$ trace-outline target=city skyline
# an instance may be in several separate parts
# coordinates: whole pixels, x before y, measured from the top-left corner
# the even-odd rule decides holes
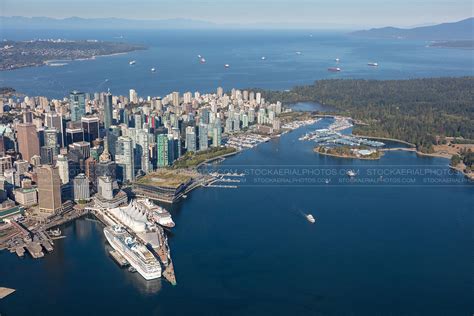
[[[396,3],[381,4],[374,0],[368,0],[360,1],[356,4],[346,0],[338,0],[330,2],[299,0],[291,2],[262,0],[237,2],[228,0],[220,1],[203,1],[187,0],[177,3],[168,0],[157,3],[147,0],[142,0],[131,3],[127,1],[103,1],[99,3],[88,0],[84,1],[72,1],[64,2],[56,0],[43,1],[40,6],[37,1],[25,0],[15,1],[7,0],[0,5],[2,17],[16,16],[33,17],[45,17],[57,19],[63,19],[72,17],[91,18],[109,18],[162,21],[173,20],[190,20],[203,23],[208,23],[217,27],[266,27],[299,28],[311,27],[318,28],[358,28],[387,26],[410,27],[429,25],[465,19],[472,16],[473,6],[471,2],[462,0],[451,3],[439,0],[432,1],[420,0],[413,2],[404,0]]]

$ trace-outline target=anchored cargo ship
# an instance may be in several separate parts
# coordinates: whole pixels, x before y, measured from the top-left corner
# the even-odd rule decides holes
[[[104,228],[104,235],[112,247],[123,256],[140,275],[147,280],[157,279],[161,277],[161,266],[157,258],[147,249],[145,245],[135,240],[130,233],[129,233],[122,227],[118,225],[115,225]]]

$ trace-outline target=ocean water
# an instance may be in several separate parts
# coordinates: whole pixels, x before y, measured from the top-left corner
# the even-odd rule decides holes
[[[474,187],[458,174],[450,172],[446,159],[417,157],[414,153],[389,152],[379,161],[341,160],[312,153],[312,144],[298,141],[298,137],[311,130],[327,126],[331,120],[323,120],[313,126],[300,129],[209,167],[246,173],[237,189],[205,188],[196,190],[170,209],[177,225],[169,235],[178,284],[174,287],[164,281],[145,282],[139,275],[120,268],[109,258],[101,224],[84,218],[62,228],[66,238],[56,242],[55,251],[41,260],[21,259],[7,252],[0,252],[0,285],[17,289],[16,293],[0,301],[0,315],[190,315],[471,315],[474,268],[472,264]],[[123,34],[124,40],[147,45],[149,50],[85,61],[75,61],[64,67],[36,67],[0,73],[0,86],[11,86],[26,94],[63,98],[72,88],[89,92],[110,90],[115,94],[127,94],[131,87],[142,96],[167,94],[171,91],[214,91],[216,87],[286,89],[322,78],[358,78],[383,79],[473,75],[473,57],[470,51],[426,48],[426,43],[417,41],[386,41],[351,38],[342,33],[323,33],[311,31],[172,31],[60,32],[54,31],[12,32],[0,29],[0,37],[17,39],[50,38],[117,40]],[[306,111],[322,108],[319,104],[301,103],[293,108]],[[336,74],[327,72],[338,56],[343,71]],[[360,174],[352,181],[344,175],[349,168]],[[303,216],[311,212],[318,220],[312,226]],[[198,53],[208,59],[205,65],[198,63]],[[369,61],[380,62],[379,68],[366,67]],[[127,64],[132,58],[138,62],[133,68]],[[150,71],[151,66],[159,69],[154,75]]]
[[[26,68],[0,73],[0,86],[10,86],[28,95],[45,95],[49,97],[62,98],[74,89],[90,92],[111,90],[115,94],[127,95],[130,88],[136,89],[140,96],[161,96],[174,91],[214,91],[219,85],[227,89],[236,88],[288,89],[296,85],[309,84],[318,79],[338,78],[393,79],[447,76],[474,75],[474,57],[470,50],[430,48],[422,41],[360,39],[349,36],[342,32],[288,31],[187,31],[183,30],[109,31],[22,31],[0,30],[0,38],[23,40],[39,38],[92,39],[133,42],[146,45],[149,49],[116,56],[102,57],[91,60],[70,62],[67,66]],[[326,68],[337,66],[343,69],[340,73],[330,73]],[[204,65],[200,63],[197,55],[203,55],[207,61]],[[367,62],[378,62],[380,67],[368,67]],[[134,66],[129,65],[129,60],[137,60]],[[157,69],[156,74],[149,71],[153,66]],[[336,65],[335,58],[340,58],[340,63]],[[230,68],[225,69],[224,64],[230,64]]]
[[[53,253],[40,260],[18,259],[15,254],[0,252],[0,285],[18,289],[16,293],[0,302],[0,314],[8,315],[218,315],[471,315],[474,268],[472,264],[474,186],[466,183],[461,175],[449,172],[447,159],[419,158],[413,153],[389,152],[379,161],[342,160],[313,154],[311,143],[297,141],[298,137],[311,130],[327,126],[331,122],[327,118],[313,126],[303,128],[227,159],[220,164],[208,166],[224,172],[235,171],[247,174],[237,189],[203,188],[193,191],[188,197],[170,208],[176,224],[169,237],[178,284],[173,287],[165,281],[146,282],[138,275],[119,268],[107,254],[107,244],[103,236],[101,224],[87,219],[79,220],[63,228],[66,238],[57,242]],[[379,179],[378,175],[368,174],[372,169],[385,171],[383,180],[409,178],[415,182],[374,184],[366,179]],[[403,170],[425,170],[423,174],[404,177],[399,174]],[[352,182],[344,175],[347,169],[355,169],[359,174]],[[310,225],[303,213],[312,213],[318,220]],[[426,179],[436,179],[443,182],[425,183]],[[273,183],[274,179],[287,179],[284,183]],[[305,182],[300,179],[312,179],[316,182]],[[282,174],[277,170],[294,170]],[[330,179],[328,184],[320,180]]]

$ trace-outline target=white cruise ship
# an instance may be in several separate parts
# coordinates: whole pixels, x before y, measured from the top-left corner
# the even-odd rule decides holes
[[[155,204],[148,199],[137,199],[136,207],[140,209],[143,213],[148,214],[149,218],[150,218],[155,222],[164,227],[171,228],[175,226],[175,224],[172,218],[170,213],[165,209]]]
[[[104,234],[111,246],[124,257],[137,272],[147,280],[157,279],[161,277],[161,265],[157,259],[142,243],[138,242],[122,227],[118,225],[104,228]]]

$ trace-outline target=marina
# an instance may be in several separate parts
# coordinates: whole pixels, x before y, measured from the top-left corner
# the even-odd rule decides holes
[[[228,138],[225,144],[226,146],[236,148],[237,150],[241,150],[253,148],[257,146],[262,143],[267,142],[272,138],[256,134],[248,133],[244,133],[238,135],[232,136]]]
[[[361,138],[353,135],[342,134],[333,130],[327,129],[318,129],[304,135],[299,138],[300,141],[313,141],[319,145],[323,145],[332,146],[340,145],[353,147],[358,146],[368,146],[378,148],[385,146],[385,143],[379,141],[371,140],[365,138]]]
[[[342,132],[352,127],[353,125],[351,119],[346,117],[334,116],[334,121],[327,128],[317,129],[306,133],[297,139],[301,141],[311,141],[317,144],[318,147],[326,147],[328,148],[340,146],[355,147],[368,146],[366,147],[379,148],[385,146],[385,143],[379,141],[357,136],[350,134],[343,134]],[[356,155],[365,156],[372,154],[372,149],[358,148],[360,149],[354,149]]]
[[[293,130],[306,126],[314,124],[321,120],[320,118],[313,118],[315,119],[310,119],[302,121],[295,121],[287,123],[281,126],[282,129],[285,130]]]

